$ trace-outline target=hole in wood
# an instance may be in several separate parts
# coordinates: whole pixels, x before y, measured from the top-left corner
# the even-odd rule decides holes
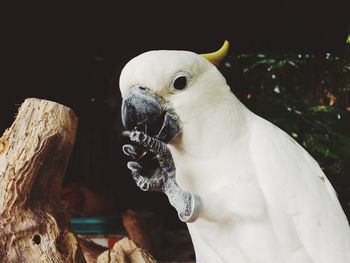
[[[34,243],[38,245],[41,243],[41,236],[37,234],[35,236],[34,234],[33,241]]]

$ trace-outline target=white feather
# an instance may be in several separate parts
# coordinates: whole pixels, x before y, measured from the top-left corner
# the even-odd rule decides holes
[[[258,262],[271,263],[350,263],[350,232],[348,223],[332,187],[315,160],[289,136],[277,127],[252,113],[232,94],[223,77],[214,66],[201,57],[193,53],[184,51],[152,51],[141,55],[129,62],[123,70],[120,79],[120,89],[124,96],[133,85],[146,86],[169,101],[173,106],[183,123],[183,133],[169,146],[173,155],[177,171],[176,178],[181,187],[200,196],[203,202],[203,208],[197,221],[188,225],[196,252],[197,262],[202,263]],[[170,85],[172,77],[177,71],[185,71],[190,74],[191,80],[186,90],[173,94]]]
[[[348,223],[344,213],[338,201],[334,190],[316,161],[292,138],[275,126],[256,116],[252,126],[252,137],[250,144],[257,177],[263,190],[267,206],[273,208],[273,212],[269,214],[277,235],[287,228],[289,232],[294,232],[302,246],[313,261],[321,263],[332,262],[350,262],[350,232]],[[281,215],[285,218],[281,223],[275,223],[275,219],[280,222]],[[282,235],[279,240],[285,239]]]

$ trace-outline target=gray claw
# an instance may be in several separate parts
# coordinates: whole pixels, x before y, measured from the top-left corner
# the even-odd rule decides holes
[[[172,158],[169,151],[165,143],[156,138],[148,136],[148,135],[138,131],[134,131],[129,133],[129,136],[130,140],[139,144],[148,149],[155,154],[156,154],[157,158],[160,159],[168,161]]]
[[[150,187],[150,184],[148,182],[144,182],[139,186],[142,191],[148,191]]]
[[[125,155],[126,154],[128,156],[133,157],[131,158],[135,159],[137,155],[138,154],[136,150],[136,146],[134,146],[130,144],[126,144],[124,145],[123,145],[122,149]]]
[[[128,169],[132,171],[133,172],[137,172],[141,170],[142,168],[142,166],[137,162],[131,161],[130,160],[127,164]]]
[[[194,222],[199,216],[202,205],[200,197],[194,194],[185,191],[178,186],[175,180],[176,169],[170,151],[165,143],[158,139],[150,136],[142,132],[137,131],[127,132],[130,140],[137,143],[138,145],[155,154],[159,164],[159,168],[154,171],[152,177],[148,178],[142,176],[139,173],[142,167],[138,162],[128,162],[127,166],[132,172],[132,176],[138,187],[144,191],[159,191],[163,192],[168,196],[170,203],[174,206],[178,213],[180,219],[184,222]],[[127,154],[132,155],[136,152],[132,145],[124,145],[122,150]]]

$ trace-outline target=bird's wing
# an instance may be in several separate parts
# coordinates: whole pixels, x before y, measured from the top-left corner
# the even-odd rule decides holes
[[[258,116],[253,122],[251,129],[250,149],[252,154],[258,180],[266,201],[271,221],[278,239],[288,254],[299,247],[304,248],[309,256],[314,262],[321,263],[331,262],[344,263],[350,262],[350,230],[349,225],[332,186],[317,163],[298,143],[282,130]]]

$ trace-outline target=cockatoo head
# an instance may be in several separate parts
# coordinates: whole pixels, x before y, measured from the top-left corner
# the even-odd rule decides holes
[[[147,133],[158,138],[167,143],[171,142],[173,139],[186,130],[187,126],[193,124],[196,119],[206,118],[205,114],[206,109],[215,109],[215,105],[219,104],[221,98],[225,97],[230,92],[225,80],[216,67],[224,57],[228,51],[228,43],[226,40],[223,46],[220,50],[213,53],[201,55],[187,51],[168,51],[164,50],[147,52],[140,55],[129,61],[121,72],[120,81],[120,88],[123,99],[122,110],[122,119],[125,130],[143,130]]]

